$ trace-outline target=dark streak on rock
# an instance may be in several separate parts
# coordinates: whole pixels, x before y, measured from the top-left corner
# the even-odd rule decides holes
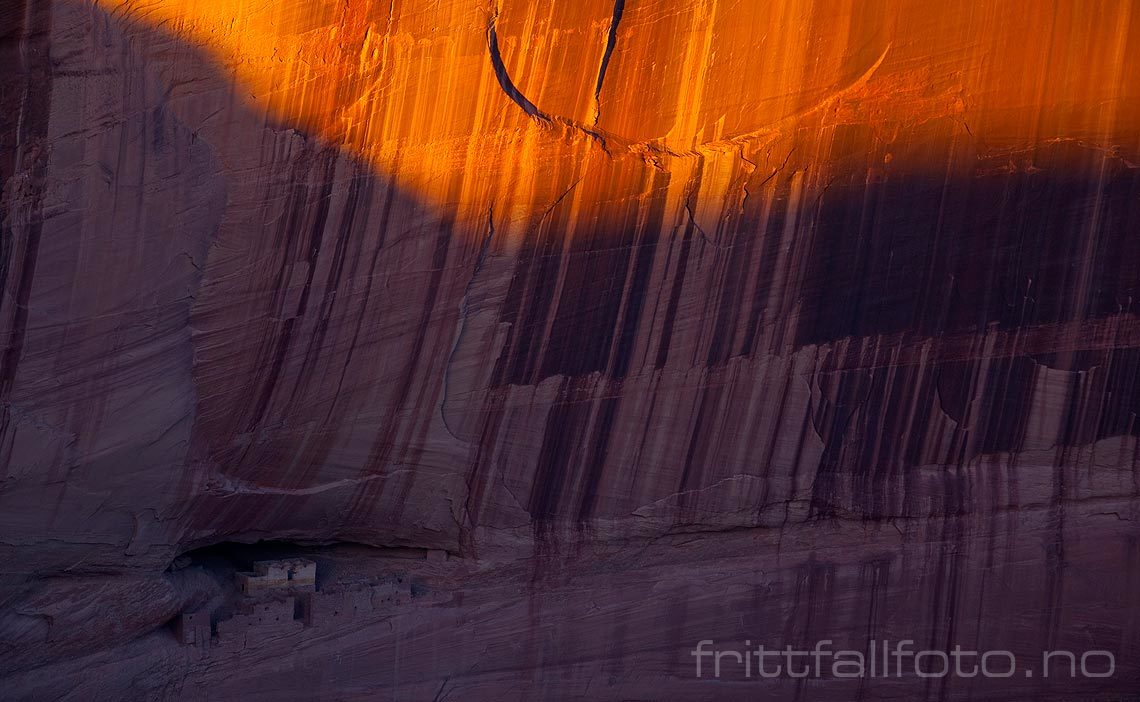
[[[561,497],[568,481],[568,473],[589,417],[590,404],[569,401],[574,380],[563,380],[559,393],[559,402],[552,407],[547,418],[543,444],[540,450],[530,499],[529,510],[537,529],[541,530],[558,515],[559,507],[562,503]]]
[[[598,124],[601,115],[600,102],[600,96],[608,66],[617,42],[617,32],[624,10],[625,0],[615,0],[611,22],[605,50],[600,66],[595,87],[595,108],[594,125]]]
[[[350,182],[341,222],[338,228],[329,278],[324,290],[319,309],[319,320],[315,331],[307,346],[305,356],[289,402],[294,402],[300,392],[306,385],[304,381],[310,377],[321,355],[325,350],[324,343],[328,333],[338,290],[341,288],[349,243],[356,229],[355,222],[361,211],[361,192],[368,181],[368,175],[359,169]],[[311,279],[316,269],[316,260],[311,263],[309,275]]]
[[[386,190],[378,230],[378,240],[374,245],[371,255],[362,299],[369,301],[372,297],[372,291],[377,272],[377,265],[381,255],[385,248],[388,227],[391,217],[397,189],[393,186],[389,186]],[[339,399],[349,368],[359,344],[360,335],[367,315],[368,308],[366,304],[362,304],[356,316],[352,337],[340,374],[337,385],[337,391],[334,397]],[[331,418],[336,405],[336,399],[334,399],[326,419]]]
[[[686,270],[689,262],[689,252],[693,238],[694,227],[691,219],[687,226],[681,243],[676,272],[674,276],[658,350],[654,367],[659,370],[664,367],[668,359],[669,349],[685,279]]]
[[[328,150],[320,155],[323,175],[317,209],[311,224],[307,246],[301,253],[307,266],[306,279],[295,309],[291,311],[282,309],[280,313],[289,315],[284,322],[273,353],[268,377],[262,385],[261,392],[247,426],[247,431],[252,431],[264,418],[282,372],[285,360],[293,342],[293,332],[298,320],[306,313],[329,214],[335,166],[336,151]],[[288,241],[296,241],[301,219],[306,215],[301,211],[309,206],[310,200],[306,195],[307,187],[298,183],[294,193],[291,215],[286,221]],[[296,265],[296,261],[289,261],[278,271],[278,291],[286,290],[290,275]]]
[[[579,525],[588,522],[592,516],[599,494],[599,487],[602,481],[611,439],[620,401],[620,397],[612,396],[601,399],[588,457],[585,463],[586,475],[582,486],[578,514]]]
[[[512,81],[501,56],[495,26],[498,16],[497,10],[489,21],[487,30],[489,54],[496,77],[504,93],[525,112],[531,117],[546,122],[551,122],[550,118],[539,110],[537,106],[522,94]]]
[[[422,364],[427,363],[433,354],[425,354],[424,349],[431,326],[430,322],[440,297],[451,242],[455,228],[454,216],[450,214],[441,218],[438,224],[431,262],[431,273],[416,330],[415,336],[410,346],[401,382],[395,391],[383,428],[375,437],[368,457],[360,473],[361,478],[381,474],[388,469],[400,424],[398,417],[405,412],[417,378],[417,368]],[[351,502],[350,513],[364,523],[372,516],[380,501],[386,481],[374,481],[361,485]],[[404,503],[403,496],[396,502],[400,507],[390,516],[394,520],[400,519]],[[404,483],[402,490],[410,489],[410,483]]]
[[[28,306],[35,274],[43,222],[44,171],[47,160],[45,141],[53,76],[49,46],[49,30],[51,22],[51,3],[26,0],[0,11],[0,64],[19,68],[5,71],[0,81],[0,155],[11,154],[6,158],[0,158],[0,292],[0,311],[12,317],[2,326],[8,341],[0,360],[0,402],[6,402],[11,392],[22,353],[28,320]],[[0,439],[7,429],[8,415],[5,411],[0,429]],[[20,266],[13,271],[12,264],[17,258]]]

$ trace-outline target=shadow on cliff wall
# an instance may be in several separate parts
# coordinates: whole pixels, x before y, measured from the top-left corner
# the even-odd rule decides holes
[[[536,471],[511,481],[535,518],[568,524],[624,514],[641,506],[620,492],[636,480],[612,477],[651,470],[662,487],[653,497],[697,493],[722,481],[751,477],[765,485],[760,505],[795,496],[768,493],[768,480],[797,480],[801,469],[774,451],[780,419],[739,423],[753,383],[770,383],[771,403],[783,407],[795,380],[813,388],[804,423],[822,444],[818,463],[805,465],[817,514],[853,513],[865,518],[973,510],[968,466],[986,454],[1016,462],[1019,452],[1037,449],[1035,460],[1054,464],[1058,495],[1081,459],[1079,449],[1108,438],[1140,435],[1140,330],[1135,322],[1140,294],[1140,249],[1134,237],[1140,217],[1140,169],[1116,151],[1073,140],[1054,140],[1015,152],[989,151],[951,122],[902,132],[895,144],[877,144],[869,127],[840,128],[824,188],[798,193],[795,178],[818,164],[788,159],[785,172],[756,170],[740,187],[754,194],[713,228],[699,226],[691,213],[675,227],[665,212],[669,177],[663,173],[641,209],[615,195],[613,215],[562,240],[560,209],[524,240],[500,319],[507,331],[486,420],[469,432],[485,442],[527,411],[504,405],[514,386],[538,386],[562,378],[540,437]],[[946,479],[934,497],[911,481],[919,466],[944,466]],[[669,444],[669,455],[643,465],[629,465],[631,432],[652,458],[654,445]],[[795,377],[768,377],[766,363],[801,356],[805,362]],[[1125,441],[1113,467],[1134,474],[1137,458]],[[694,414],[651,435],[653,420],[671,421],[670,410]],[[662,413],[627,401],[652,396]],[[608,222],[641,222],[641,229],[616,229]],[[559,288],[534,283],[555,279],[567,281]]]
[[[290,473],[301,460],[284,450],[253,456],[272,428],[290,424],[281,405],[296,402],[310,383],[330,380],[324,399],[299,403],[328,425],[348,424],[377,399],[367,384],[384,375],[387,412],[368,437],[381,455],[395,441],[389,432],[410,395],[448,254],[453,252],[452,220],[336,147],[272,121],[244,101],[241,91],[209,57],[156,28],[110,15],[86,2],[24,1],[0,5],[0,218],[0,462],[5,470],[0,487],[0,585],[0,644],[6,673],[130,640],[159,626],[206,590],[160,570],[187,530],[211,543],[256,525],[260,509],[303,531],[328,515],[296,512],[313,480],[308,468],[320,464],[325,438],[304,419],[305,440],[292,443],[309,463]],[[383,374],[364,370],[377,361],[379,340],[406,333],[407,345]],[[369,500],[356,480],[362,461],[346,466],[341,500]],[[400,269],[421,270],[425,285],[401,292],[389,286]],[[402,304],[405,318],[395,320],[381,312]],[[347,336],[330,339],[330,327]]]
[[[0,454],[7,471],[0,497],[6,543],[57,543],[36,557],[4,558],[17,572],[34,572],[64,563],[164,562],[182,540],[199,543],[245,529],[334,530],[327,520],[348,502],[397,504],[390,520],[398,526],[408,480],[384,501],[379,496],[396,431],[422,391],[418,367],[452,344],[454,308],[441,312],[445,274],[460,275],[478,251],[453,235],[453,216],[425,204],[341,149],[274,122],[245,102],[240,88],[209,57],[159,29],[110,15],[86,2],[5,4],[1,51],[13,68],[3,74],[0,171],[3,176],[2,339]],[[95,511],[83,501],[96,492],[107,496]],[[330,443],[351,434],[333,458]],[[324,499],[309,511],[300,508],[315,495]],[[315,468],[330,465],[332,477],[313,475]]]
[[[647,198],[623,189],[608,194],[600,215],[568,236],[558,201],[531,230],[498,280],[474,275],[487,254],[488,236],[458,236],[454,214],[434,209],[342,151],[270,120],[244,101],[237,86],[210,59],[157,29],[77,4],[60,3],[53,31],[24,31],[6,50],[27,68],[3,94],[23,120],[12,153],[39,153],[6,198],[4,385],[4,458],[18,476],[9,492],[16,533],[73,538],[70,513],[85,510],[81,488],[113,494],[86,526],[131,556],[155,557],[229,536],[334,538],[353,531],[361,539],[421,546],[424,539],[454,540],[462,527],[439,494],[461,498],[491,458],[467,452],[502,441],[478,384],[443,389],[469,292],[504,286],[502,309],[485,302],[486,327],[507,330],[492,364],[491,390],[538,385],[547,378],[603,378],[598,397],[556,394],[528,471],[526,510],[535,519],[611,517],[595,512],[602,469],[625,394],[657,392],[632,382],[673,373],[722,373],[734,359],[765,359],[851,339],[891,346],[904,333],[910,341],[980,338],[991,325],[1016,335],[1023,329],[1132,314],[1140,256],[1128,237],[1136,222],[1136,170],[1121,159],[1075,144],[1056,144],[935,175],[929,164],[951,164],[950,136],[910,139],[910,153],[861,154],[872,134],[841,134],[840,172],[820,190],[793,199],[792,172],[753,172],[744,189],[772,181],[772,193],[740,203],[740,215],[703,230],[687,206],[679,226],[665,210],[671,174],[653,171]],[[822,360],[812,427],[826,448],[818,470],[871,471],[879,446],[889,454],[912,420],[900,410],[916,400],[887,393],[866,358]],[[966,408],[980,401],[995,438],[976,445],[980,450],[1015,450],[1025,372],[975,388],[981,350],[930,360],[938,375],[915,385],[928,407],[932,396],[954,422],[977,422]],[[1136,376],[1125,351],[1097,361],[1078,346],[1010,351],[1068,371],[1100,362],[1113,369],[1080,420],[1100,424],[1067,433],[1075,444],[1134,430]],[[671,457],[657,494],[700,490],[717,481],[708,452],[719,387],[706,375],[687,446]],[[54,182],[81,182],[85,189],[55,193],[54,207],[85,212],[41,252],[40,233],[46,222],[44,167]],[[81,107],[52,114],[64,140],[42,155],[53,74]],[[453,406],[458,433],[433,442],[438,396],[449,392],[475,401]],[[16,14],[47,26],[51,5],[26,2]],[[870,439],[853,447],[849,427],[858,409]],[[65,285],[36,285],[36,269],[54,270]],[[119,81],[105,105],[86,92],[89,83],[103,92]],[[574,483],[585,492],[566,505],[561,486]]]

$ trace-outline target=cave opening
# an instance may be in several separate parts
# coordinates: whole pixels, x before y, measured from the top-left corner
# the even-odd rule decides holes
[[[429,558],[429,550],[423,548],[377,546],[350,541],[336,541],[324,543],[303,542],[274,539],[251,541],[222,541],[183,551],[171,561],[166,571],[171,573],[192,567],[199,568],[211,574],[227,588],[231,586],[237,574],[254,570],[256,563],[264,561],[284,561],[294,559],[306,559],[317,563],[316,588],[334,578],[347,562],[373,562],[377,559],[422,560]]]

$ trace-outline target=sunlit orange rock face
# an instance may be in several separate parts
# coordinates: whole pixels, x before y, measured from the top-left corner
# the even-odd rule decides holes
[[[655,168],[669,174],[668,215],[674,217],[685,193],[711,201],[701,213],[714,223],[740,203],[724,201],[750,183],[778,190],[772,171],[791,147],[800,152],[791,169],[811,172],[803,186],[819,191],[849,159],[906,155],[892,170],[946,173],[949,152],[992,154],[1066,138],[1136,152],[1140,107],[1135,9],[1129,1],[1088,4],[875,2],[628,2],[455,2],[286,0],[282,2],[98,0],[110,12],[157,27],[204,49],[240,87],[238,95],[280,122],[344,147],[432,204],[477,210],[496,203],[509,233],[520,238],[565,189],[582,180],[563,204],[591,209],[620,198],[644,198]]]
[[[88,679],[102,698],[372,698],[378,689],[401,699],[754,699],[756,683],[696,680],[689,651],[698,640],[772,637],[771,646],[909,639],[1035,655],[1040,648],[1114,651],[1116,676],[1047,685],[1038,678],[939,681],[771,682],[773,699],[1058,699],[1116,693],[1140,683],[1137,583],[1140,405],[1140,8],[1129,2],[900,2],[301,0],[17,0],[0,8],[0,75],[0,283],[0,643],[0,688],[27,699],[77,696]],[[447,550],[452,558],[412,570],[420,598],[406,608],[369,595],[353,620],[254,637],[191,657],[164,626],[174,614],[218,601],[217,556],[166,572],[177,555],[221,543],[263,541]],[[318,564],[327,587],[406,567],[362,549]]]

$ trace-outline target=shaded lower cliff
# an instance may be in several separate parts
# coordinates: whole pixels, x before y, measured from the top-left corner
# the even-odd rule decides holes
[[[1075,684],[1074,690],[1118,692],[1137,682],[1134,579],[1140,399],[1140,178],[1137,135],[1125,121],[1112,133],[1029,139],[993,148],[954,111],[893,124],[890,134],[852,105],[868,95],[842,91],[827,111],[808,111],[761,139],[686,153],[645,149],[578,129],[590,120],[528,115],[496,79],[493,52],[479,55],[487,110],[503,116],[503,142],[527,141],[529,196],[468,197],[484,171],[457,169],[426,190],[416,143],[386,168],[250,99],[227,65],[167,27],[81,2],[27,2],[5,7],[0,54],[18,69],[0,76],[0,176],[4,178],[0,316],[0,552],[2,673],[24,697],[79,695],[78,670],[95,670],[108,698],[145,674],[151,697],[232,694],[363,696],[379,687],[430,700],[450,687],[468,694],[601,698],[741,695],[692,680],[687,651],[700,638],[746,638],[752,628],[781,632],[781,641],[887,635],[1003,647],[1112,648],[1121,664],[1116,680]],[[427,612],[392,610],[307,638],[255,648],[224,665],[264,672],[235,681],[162,638],[171,615],[212,594],[210,580],[187,584],[165,570],[180,553],[222,542],[270,540],[449,550],[461,571],[427,568],[439,594]],[[781,687],[780,694],[967,698],[1051,692],[1021,680],[977,690],[971,687]],[[305,671],[341,649],[367,658],[304,688],[266,662],[291,652]],[[515,663],[485,672],[471,656],[498,646]],[[596,620],[575,621],[607,587],[615,593]],[[446,140],[427,146],[430,157],[458,162],[460,148]],[[599,103],[604,75],[586,75],[596,110],[622,118]],[[712,574],[723,574],[726,600],[708,599]],[[506,179],[504,162],[488,157],[485,168]],[[932,103],[954,91],[934,79]],[[634,32],[620,11],[603,19]],[[509,45],[509,15],[494,35]]]

